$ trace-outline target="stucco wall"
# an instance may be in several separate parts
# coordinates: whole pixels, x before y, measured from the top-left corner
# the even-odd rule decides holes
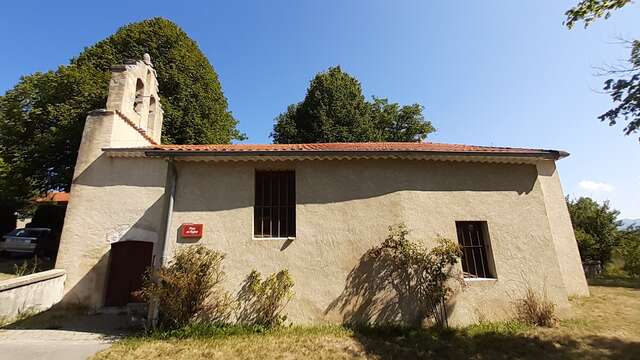
[[[12,321],[21,314],[35,312],[44,311],[60,301],[62,299],[65,277],[65,271],[55,269],[11,279],[0,281],[0,324]]]
[[[539,176],[539,180],[544,193],[544,198],[551,230],[553,234],[554,244],[558,256],[565,286],[570,296],[589,296],[589,291],[572,225],[568,210],[562,189],[557,169],[554,162],[539,162],[537,165]]]
[[[119,145],[125,140],[127,146],[145,146],[149,143],[113,111],[99,111],[93,113],[87,118],[70,193],[71,200],[67,209],[56,266],[67,271],[64,301],[70,303],[82,303],[95,307],[103,305],[109,265],[109,251],[112,243],[117,241],[132,240],[157,242],[164,230],[162,226],[164,186],[166,178],[166,162],[159,159],[113,159],[105,155],[102,149]]]
[[[179,180],[171,228],[179,247],[185,244],[177,236],[180,223],[204,223],[205,236],[198,242],[226,253],[225,267],[229,289],[234,293],[252,268],[267,274],[287,267],[296,281],[295,297],[288,307],[289,319],[298,322],[374,320],[376,316],[384,317],[385,299],[349,299],[350,286],[366,286],[361,282],[352,281],[362,267],[361,256],[386,236],[388,226],[402,222],[412,231],[409,237],[431,243],[438,235],[456,240],[455,220],[486,220],[498,279],[469,282],[451,303],[448,310],[452,324],[464,324],[483,319],[497,319],[510,316],[513,302],[529,286],[543,292],[562,309],[568,308],[567,296],[547,214],[545,198],[535,165],[521,165],[403,160],[304,161],[273,163],[216,163],[178,162]],[[296,170],[297,216],[297,235],[294,241],[252,239],[254,170],[275,167]],[[373,313],[362,308],[363,301],[373,301],[380,310]]]

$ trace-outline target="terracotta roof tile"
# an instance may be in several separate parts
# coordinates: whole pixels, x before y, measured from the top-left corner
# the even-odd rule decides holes
[[[35,199],[36,202],[41,203],[55,202],[62,203],[67,203],[69,200],[69,193],[67,192],[49,192],[43,197]]]
[[[455,144],[450,144],[426,142],[369,142],[367,143],[322,143],[300,144],[222,144],[200,145],[172,145],[168,144],[152,146],[146,149],[154,152],[203,153],[238,153],[271,152],[275,153],[282,152],[299,152],[303,153],[316,152],[320,153],[325,152],[422,152],[445,153],[477,153],[484,154],[545,155],[555,155],[561,157],[568,155],[561,151],[538,149],[503,147],[495,147]]]

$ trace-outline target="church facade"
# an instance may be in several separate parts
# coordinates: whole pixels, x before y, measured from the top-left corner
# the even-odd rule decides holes
[[[392,297],[366,293],[375,281],[362,259],[367,250],[379,244],[387,236],[389,225],[406,224],[410,238],[431,247],[439,236],[459,242],[464,255],[455,268],[464,275],[464,284],[447,305],[448,322],[455,325],[508,318],[513,314],[513,300],[523,295],[528,287],[541,291],[562,310],[569,308],[569,297],[589,295],[555,162],[568,155],[562,151],[427,143],[351,143],[271,145],[161,145],[162,116],[155,73],[149,57],[114,67],[106,109],[96,110],[88,115],[77,162],[56,267],[67,270],[64,302],[81,303],[95,308],[123,305],[134,300],[130,291],[139,286],[145,268],[168,263],[178,247],[200,244],[225,253],[224,267],[227,289],[234,294],[253,268],[265,274],[287,268],[295,281],[295,296],[286,308],[289,319],[297,323],[314,323],[402,319],[404,310]]]

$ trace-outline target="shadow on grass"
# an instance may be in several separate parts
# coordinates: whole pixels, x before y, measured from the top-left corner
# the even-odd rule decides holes
[[[43,312],[33,314],[26,312],[15,321],[0,328],[6,330],[59,330],[92,333],[103,335],[106,338],[117,338],[132,333],[126,313],[107,313],[89,314],[86,308],[70,306],[55,306]]]
[[[618,277],[598,277],[588,279],[588,284],[592,286],[615,287],[631,288],[636,289],[640,289],[640,278]]]
[[[456,330],[401,330],[359,329],[354,332],[354,337],[362,346],[368,356],[384,359],[407,359],[411,358],[432,359],[526,359],[637,359],[640,352],[640,342],[631,342],[616,338],[593,336],[579,338],[564,336],[545,338],[518,332],[482,330],[477,332],[471,328]]]
[[[239,341],[256,342],[256,337],[275,338],[272,342],[263,338],[259,341],[268,345],[285,342],[304,343],[307,350],[314,349],[325,351],[332,346],[336,352],[325,353],[337,358],[364,356],[379,359],[539,359],[637,359],[640,352],[640,342],[630,341],[612,337],[596,336],[532,335],[530,327],[513,322],[483,324],[461,329],[382,327],[345,327],[334,325],[311,327],[296,326],[271,329],[239,326],[196,325],[176,330],[136,336],[131,338],[143,343],[147,341],[197,339],[203,340],[241,338]],[[292,358],[298,358],[302,354],[294,350],[285,355]],[[267,358],[275,354],[266,349],[264,354],[255,354]],[[352,339],[360,346],[353,348],[345,339]],[[199,343],[201,347],[207,344]]]

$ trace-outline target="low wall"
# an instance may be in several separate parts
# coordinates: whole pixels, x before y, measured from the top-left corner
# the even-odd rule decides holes
[[[0,281],[0,323],[9,322],[24,313],[44,311],[60,301],[62,299],[66,274],[65,270],[59,269],[55,269],[6,280]]]

